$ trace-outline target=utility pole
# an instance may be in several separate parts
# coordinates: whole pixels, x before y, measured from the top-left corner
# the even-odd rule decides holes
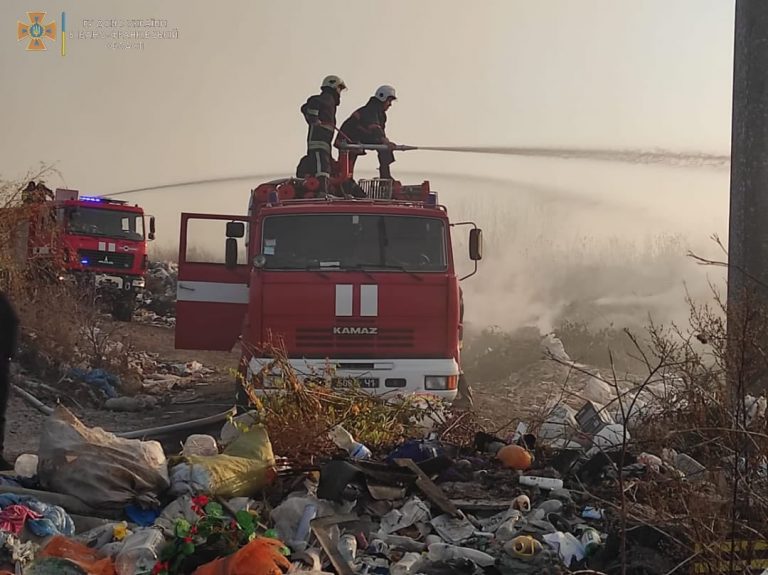
[[[736,0],[735,18],[730,199],[728,289],[728,332],[737,332],[746,316],[763,315],[768,308],[768,0]],[[749,378],[748,385],[766,381],[763,377],[765,370],[761,368]],[[734,343],[734,336],[729,333],[729,342]]]

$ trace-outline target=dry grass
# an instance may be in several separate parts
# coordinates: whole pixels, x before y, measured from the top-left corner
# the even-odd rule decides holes
[[[290,364],[283,347],[279,343],[266,345],[260,349],[251,351],[259,356],[273,358],[272,362],[262,368],[262,373],[272,373],[276,370],[282,373],[282,385],[279,391],[260,397],[252,385],[245,386],[251,403],[259,412],[277,452],[287,455],[294,462],[309,463],[318,455],[327,453],[335,448],[328,437],[328,432],[337,425],[343,426],[359,441],[375,452],[381,453],[408,439],[424,436],[427,429],[432,428],[459,442],[463,441],[461,431],[466,428],[467,418],[447,409],[439,400],[425,396],[393,396],[386,398],[374,395],[355,387],[336,389],[329,386],[327,377],[333,374],[331,369],[318,372],[302,383]]]

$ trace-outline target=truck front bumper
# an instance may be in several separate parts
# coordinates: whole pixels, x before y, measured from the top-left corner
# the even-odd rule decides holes
[[[309,380],[320,381],[337,388],[356,386],[368,392],[384,396],[407,394],[428,395],[452,402],[456,397],[459,373],[459,366],[453,358],[447,359],[374,359],[370,360],[350,359],[323,360],[319,359],[289,359],[290,367],[301,381]],[[272,358],[252,358],[248,361],[246,372],[243,376],[247,385],[252,385],[257,395],[278,391],[284,387],[284,376],[278,366],[266,372],[263,368],[273,362]]]
[[[120,276],[103,273],[95,273],[93,277],[96,288],[111,288],[126,292],[139,291],[145,287],[145,278],[138,276]]]

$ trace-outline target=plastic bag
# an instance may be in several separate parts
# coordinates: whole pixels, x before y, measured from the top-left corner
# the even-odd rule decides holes
[[[266,429],[260,425],[256,425],[233,441],[227,448],[223,454],[209,457],[197,456],[186,457],[186,462],[175,466],[171,473],[171,494],[177,496],[202,493],[230,498],[235,497],[248,496],[268,485],[275,479],[275,460],[271,444]]]
[[[45,489],[74,496],[94,508],[121,509],[132,503],[147,507],[158,506],[158,495],[169,487],[166,458],[159,442],[122,439],[100,428],[88,428],[64,407],[59,406],[44,423],[40,440],[39,457],[39,476],[41,484]]]
[[[280,553],[280,548],[284,545],[279,540],[258,537],[233,554],[198,567],[192,575],[276,575],[282,572],[286,572],[291,566],[290,561]]]
[[[51,538],[47,545],[38,553],[38,558],[42,558],[49,557],[66,559],[81,568],[90,575],[117,575],[111,558],[104,558],[99,552],[80,543],[62,536],[57,535]]]

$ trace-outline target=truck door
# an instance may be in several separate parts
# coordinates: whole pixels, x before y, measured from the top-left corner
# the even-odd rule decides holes
[[[190,349],[230,351],[239,338],[247,309],[249,293],[248,282],[250,268],[246,246],[248,216],[238,216],[182,213],[181,218],[176,313],[175,344],[176,349]],[[237,245],[236,263],[227,264],[227,252],[231,252],[233,245]],[[237,238],[237,228],[245,233]]]

